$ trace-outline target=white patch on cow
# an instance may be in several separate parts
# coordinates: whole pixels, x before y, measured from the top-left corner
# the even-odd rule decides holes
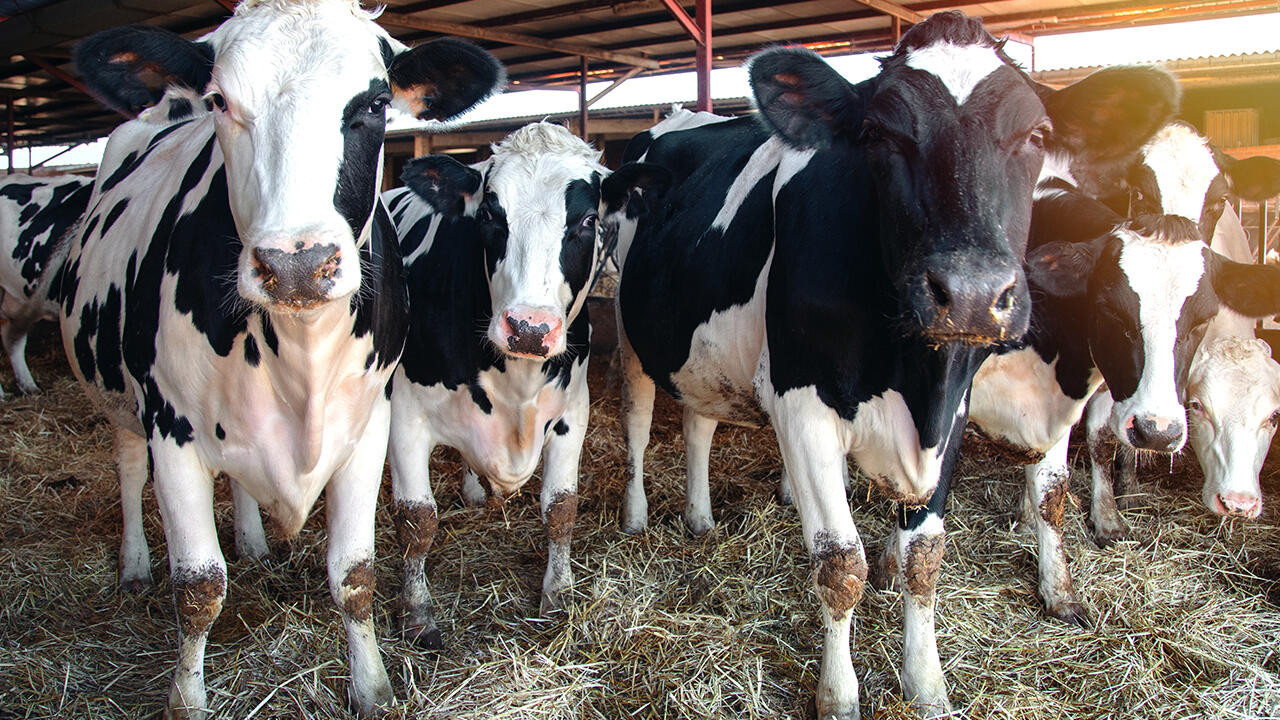
[[[1103,381],[1096,367],[1092,370],[1086,399],[1077,400],[1064,395],[1056,379],[1057,358],[1046,364],[1033,347],[1017,351],[988,358],[977,371],[972,386],[969,419],[990,436],[1004,440],[1017,447],[1044,453],[1055,445],[1080,419],[1087,398]]]
[[[1046,181],[1059,180],[1067,183],[1074,187],[1078,186],[1070,167],[1071,161],[1070,154],[1063,152],[1046,152],[1039,176],[1033,192],[1033,200],[1038,200],[1066,193],[1065,189],[1049,186]]]
[[[932,494],[938,483],[946,444],[925,448],[920,446],[920,439],[911,413],[903,396],[896,390],[890,389],[858,405],[853,422],[840,421],[849,426],[849,439],[848,450],[865,474],[884,483],[882,487],[893,498],[912,504],[923,504]]]
[[[747,198],[765,176],[776,168],[786,145],[778,136],[772,135],[757,148],[730,186],[718,213],[709,227],[709,231],[724,231],[734,219]]]
[[[1182,123],[1170,123],[1162,128],[1141,150],[1142,160],[1154,173],[1160,194],[1162,214],[1182,216],[1198,223],[1201,217],[1210,183],[1221,173],[1206,139],[1189,126]]]
[[[443,215],[433,214],[427,232],[418,246],[407,256],[403,257],[403,265],[408,268],[420,257],[425,254],[431,249],[436,234],[443,219]],[[426,205],[415,194],[409,193],[412,197],[404,201]],[[398,225],[397,232],[402,235],[409,228]]]
[[[778,167],[774,182],[773,195],[775,201],[781,189],[797,174],[805,168],[817,152],[814,148],[801,150],[785,146],[778,161]]]
[[[911,50],[908,54],[906,62],[907,66],[933,74],[944,84],[954,97],[957,105],[963,105],[978,84],[1005,63],[998,55],[996,48],[980,45],[958,45],[948,42],[942,42]]]
[[[1215,231],[1210,244],[1212,250],[1235,262],[1246,263],[1254,263],[1254,253],[1249,243],[1249,239],[1233,207],[1228,202],[1215,226]],[[1255,336],[1255,319],[1244,316],[1220,304],[1217,314],[1211,321],[1201,342],[1205,344],[1218,337],[1246,337],[1251,338]]]
[[[686,130],[726,121],[733,118],[702,111],[694,112],[674,104],[670,113],[660,122],[652,127],[648,131],[651,141],[671,132]],[[647,151],[636,160],[643,162],[647,155]]]
[[[506,347],[506,332],[502,327],[504,311],[518,307],[560,316],[559,349],[552,347],[550,355],[562,351],[569,324],[585,302],[589,282],[575,296],[562,271],[560,260],[566,229],[566,189],[575,179],[590,182],[593,172],[603,178],[609,171],[599,163],[600,153],[560,125],[545,122],[526,125],[494,146],[486,181],[486,192],[496,196],[505,211],[508,231],[505,253],[490,278],[493,317],[488,336],[498,349]],[[594,259],[589,270],[595,271]],[[599,254],[593,249],[593,259]]]
[[[1115,404],[1109,425],[1118,438],[1128,437],[1124,424],[1127,419],[1137,415],[1145,415],[1185,425],[1185,414],[1177,393],[1175,365],[1176,322],[1186,301],[1196,290],[1206,270],[1202,242],[1172,244],[1139,236],[1130,231],[1121,231],[1124,242],[1119,260],[1119,266],[1140,301],[1138,314],[1144,354],[1143,370],[1136,392],[1128,398]],[[1186,433],[1172,452],[1181,449]]]

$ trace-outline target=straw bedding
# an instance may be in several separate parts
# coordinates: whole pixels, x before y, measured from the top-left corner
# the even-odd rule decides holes
[[[772,432],[721,428],[711,459],[712,500],[719,527],[705,538],[692,538],[682,529],[683,457],[678,408],[661,396],[648,457],[651,530],[638,538],[619,533],[616,510],[625,478],[616,389],[606,382],[607,357],[593,364],[592,424],[582,460],[582,497],[574,541],[575,597],[568,611],[547,621],[536,617],[546,547],[535,500],[538,481],[498,509],[470,509],[460,505],[457,456],[440,450],[432,461],[441,527],[427,566],[447,649],[424,653],[392,633],[398,565],[390,517],[379,512],[376,611],[383,653],[399,702],[392,718],[801,718],[809,716],[819,665],[820,624],[795,511],[773,500],[780,465]],[[1083,520],[1088,494],[1083,452],[1073,449],[1072,493],[1065,534],[1075,577],[1095,626],[1080,630],[1045,618],[1035,595],[1034,539],[1014,526],[1022,472],[993,458],[969,457],[962,461],[948,519],[947,546],[939,592],[938,639],[953,704],[970,718],[1280,718],[1280,535],[1275,463],[1263,471],[1268,507],[1259,522],[1219,522],[1198,504],[1199,471],[1190,455],[1141,473],[1150,506],[1124,514],[1136,539],[1101,550],[1090,541]],[[10,398],[0,408],[0,718],[134,718],[155,716],[165,696],[176,647],[162,529],[149,490],[146,502],[156,588],[140,596],[123,596],[115,589],[119,510],[107,423],[93,412],[66,368],[53,325],[44,325],[29,349],[34,372],[46,391],[36,398]],[[346,717],[345,641],[326,583],[322,503],[297,541],[273,545],[273,559],[262,565],[234,559],[229,492],[220,487],[217,511],[230,571],[227,605],[212,631],[206,666],[210,702],[218,718]],[[869,589],[856,612],[855,662],[863,689],[864,717],[910,717],[897,692],[901,608],[897,595]],[[855,478],[852,508],[871,557],[878,555],[893,509]],[[6,363],[0,382],[14,388]]]

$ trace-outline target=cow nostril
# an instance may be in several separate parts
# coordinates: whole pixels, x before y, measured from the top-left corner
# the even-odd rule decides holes
[[[1014,306],[1015,286],[1011,282],[997,298],[992,307],[997,312],[1002,314],[1007,313],[1012,310]]]
[[[322,264],[317,268],[313,276],[317,280],[327,280],[332,279],[339,274],[339,267],[341,259],[340,252],[332,255]]]
[[[937,307],[944,308],[949,305],[951,299],[950,294],[944,284],[936,277],[932,273],[928,273],[925,278],[927,291]]]

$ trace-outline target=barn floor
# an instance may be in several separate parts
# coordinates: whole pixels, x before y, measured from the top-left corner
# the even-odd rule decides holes
[[[683,452],[677,409],[661,398],[648,460],[652,528],[641,537],[619,533],[616,510],[624,481],[617,387],[606,387],[606,357],[594,364],[592,423],[582,464],[583,495],[575,535],[576,598],[568,612],[548,621],[535,617],[546,550],[534,495],[526,491],[498,509],[464,509],[458,497],[458,465],[441,452],[432,463],[443,514],[428,570],[448,648],[432,655],[402,641],[391,631],[398,568],[390,518],[382,511],[378,527],[380,644],[399,701],[392,718],[805,718],[818,679],[820,626],[795,511],[773,501],[780,466],[771,432],[722,428],[712,456],[713,507],[719,525],[708,537],[692,538],[681,527]],[[1045,619],[1035,595],[1034,541],[1012,526],[1021,470],[974,458],[963,461],[952,501],[938,615],[939,648],[958,715],[973,718],[1280,718],[1280,465],[1272,461],[1263,474],[1268,507],[1258,522],[1220,522],[1199,507],[1199,471],[1189,454],[1142,472],[1151,507],[1127,513],[1135,539],[1104,550],[1090,542],[1084,522],[1088,493],[1083,454],[1073,449],[1075,509],[1068,512],[1067,545],[1094,627],[1084,630]],[[44,394],[0,403],[0,718],[155,718],[164,699],[177,647],[162,529],[148,490],[148,529],[157,587],[142,596],[123,596],[115,589],[119,512],[107,424],[88,406],[68,372],[53,324],[43,324],[31,344],[29,357]],[[209,699],[218,719],[346,717],[345,642],[324,577],[323,505],[295,542],[273,544],[274,558],[263,565],[234,559],[229,494],[222,488],[218,514],[229,558],[230,592],[213,631],[206,662]],[[901,612],[897,595],[869,590],[857,611],[855,661],[862,684],[864,717],[908,717],[897,691]],[[853,511],[871,555],[880,552],[892,507],[855,480]],[[0,384],[12,393],[12,373],[4,362]]]

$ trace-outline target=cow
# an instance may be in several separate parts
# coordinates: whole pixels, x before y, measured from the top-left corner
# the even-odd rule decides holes
[[[91,192],[92,179],[71,175],[36,177],[21,173],[0,177],[0,317],[0,339],[9,358],[19,392],[30,395],[39,391],[25,360],[26,339],[31,328],[39,319],[56,316],[56,308],[33,297],[40,286],[40,277],[57,242],[84,212]],[[5,396],[0,388],[0,400]]]
[[[597,151],[559,125],[543,122],[524,126],[494,145],[491,158],[469,167],[446,155],[420,157],[407,164],[402,177],[407,187],[390,190],[383,196],[398,231],[408,280],[411,314],[405,351],[392,383],[390,458],[397,537],[404,557],[402,630],[408,638],[433,649],[441,646],[424,572],[424,560],[437,526],[437,509],[429,478],[428,458],[436,444],[457,448],[469,467],[468,486],[481,474],[497,498],[518,492],[542,462],[541,508],[550,543],[540,605],[544,615],[560,607],[573,582],[569,551],[577,507],[578,462],[587,426],[589,403],[587,380],[590,328],[584,302],[600,258],[597,224],[601,180],[608,174]]]
[[[1221,305],[1252,316],[1280,311],[1280,270],[1240,264],[1215,253],[1202,242],[1202,210],[1213,215],[1205,221],[1212,227],[1223,207],[1206,200],[1203,185],[1197,193],[1169,193],[1167,205],[1137,207],[1128,219],[1085,191],[1075,172],[1093,178],[1092,189],[1105,195],[1108,182],[1124,184],[1186,127],[1177,122],[1161,125],[1126,163],[1123,155],[1107,159],[1114,171],[1107,182],[1096,182],[1104,173],[1074,157],[1072,148],[1051,141],[1051,158],[1037,187],[1027,262],[1030,267],[1053,268],[1053,272],[1030,275],[1034,296],[1031,329],[1021,346],[988,360],[975,377],[969,418],[982,433],[1026,454],[1022,517],[1037,537],[1039,549],[1039,594],[1050,616],[1084,625],[1088,615],[1076,596],[1060,535],[1068,491],[1067,450],[1071,428],[1080,420],[1091,397],[1105,380],[1114,401],[1087,411],[1101,429],[1090,437],[1091,446],[1112,439],[1137,452],[1176,453],[1186,440],[1186,420],[1178,391],[1200,338]],[[1161,183],[1181,181],[1195,162],[1183,154],[1155,167]]]
[[[466,42],[440,38],[410,50],[374,24],[375,17],[350,0],[246,0],[214,31],[194,42],[155,27],[126,27],[95,34],[76,47],[75,62],[88,87],[109,105],[133,114],[159,97],[145,80],[158,76],[198,93],[203,108],[168,100],[164,111],[123,124],[111,135],[86,213],[50,274],[50,295],[60,306],[63,342],[76,377],[113,425],[124,515],[121,579],[124,586],[149,584],[149,559],[140,523],[140,496],[149,465],[165,530],[179,630],[178,662],[168,693],[166,717],[205,717],[204,654],[207,635],[226,594],[226,564],[214,529],[213,478],[223,472],[268,513],[271,526],[285,538],[298,533],[322,490],[327,498],[329,587],[347,632],[353,706],[368,715],[395,701],[379,654],[372,620],[374,512],[385,454],[390,408],[387,385],[401,352],[407,321],[407,298],[394,228],[378,198],[386,108],[392,103],[422,119],[443,119],[461,113],[501,86],[505,73],[491,55]]]
[[[1045,108],[1057,95],[1032,84],[977,21],[948,11],[909,29],[874,78],[853,86],[807,50],[768,49],[751,60],[749,74],[759,115],[670,132],[661,126],[632,142],[639,156],[606,179],[602,192],[607,221],[617,225],[622,271],[618,296],[624,377],[624,426],[633,473],[624,499],[623,530],[643,530],[641,473],[656,384],[684,403],[690,494],[706,485],[707,448],[717,423],[773,424],[811,558],[825,633],[817,706],[820,717],[858,717],[858,686],[850,655],[850,618],[867,578],[864,551],[848,508],[844,482],[846,456],[852,456],[878,489],[907,504],[891,544],[906,588],[903,694],[926,714],[950,708],[933,632],[933,596],[943,550],[942,498],[956,462],[972,375],[995,346],[1023,336],[1031,306],[1021,261],[1030,224],[1032,191],[1043,160],[1043,138],[1060,120]],[[1117,132],[1123,143],[1154,128],[1139,104],[1114,102],[1129,90],[1111,74],[1097,83],[1116,91],[1085,109],[1095,122],[1064,123],[1081,143],[1093,139],[1094,125],[1122,113],[1138,129]],[[688,500],[685,520],[695,532],[710,527],[706,497]]]

